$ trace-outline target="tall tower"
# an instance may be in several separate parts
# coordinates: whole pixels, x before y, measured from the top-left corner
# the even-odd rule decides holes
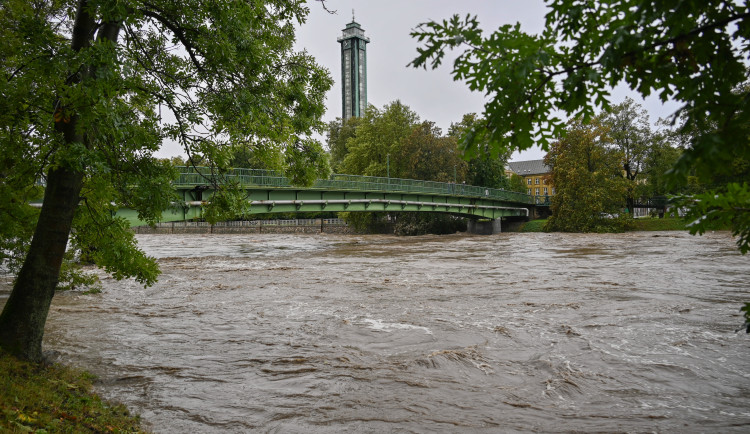
[[[367,103],[366,45],[370,40],[365,35],[363,30],[353,17],[352,22],[347,25],[338,41],[341,45],[342,93],[342,119],[346,120],[352,117],[359,117],[364,113]]]

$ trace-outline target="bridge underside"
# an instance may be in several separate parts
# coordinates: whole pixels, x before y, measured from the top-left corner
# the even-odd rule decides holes
[[[516,203],[498,200],[455,196],[423,194],[319,190],[309,189],[302,190],[297,189],[259,188],[247,190],[247,199],[251,204],[249,214],[312,212],[415,212],[446,213],[477,219],[496,219],[504,217],[524,217],[528,215],[528,209]],[[212,191],[193,188],[177,190],[186,205],[167,210],[162,215],[162,222],[198,219],[202,217],[202,207],[211,200]],[[117,213],[130,221],[133,226],[143,224],[132,210],[122,209]]]

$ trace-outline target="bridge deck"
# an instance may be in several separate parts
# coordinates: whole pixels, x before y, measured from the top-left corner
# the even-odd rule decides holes
[[[163,222],[177,221],[201,218],[203,206],[210,202],[215,190],[223,185],[231,185],[244,190],[251,206],[249,214],[316,212],[410,211],[447,213],[472,217],[494,219],[510,216],[529,216],[528,208],[532,206],[549,206],[549,197],[536,197],[516,192],[461,184],[391,178],[334,174],[328,179],[319,179],[310,187],[293,186],[289,179],[277,172],[253,169],[234,169],[224,173],[213,173],[210,168],[182,167],[180,175],[174,184],[185,205],[165,211],[162,217]],[[139,224],[133,211],[122,210],[118,213],[135,225]]]
[[[200,168],[184,167],[175,185],[178,189],[208,187],[214,184],[233,183],[243,187],[264,187],[319,190],[400,193],[410,193],[478,198],[500,200],[515,203],[521,205],[532,205],[549,206],[549,196],[532,196],[528,194],[498,189],[461,184],[394,178],[337,174],[332,175],[329,179],[318,179],[311,187],[307,188],[292,185],[288,178],[276,172],[256,169],[233,169],[229,172],[219,174],[211,172],[209,168]]]

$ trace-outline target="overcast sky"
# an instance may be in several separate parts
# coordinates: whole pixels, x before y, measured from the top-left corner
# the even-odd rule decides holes
[[[524,31],[531,33],[541,33],[547,8],[541,0],[326,0],[328,10],[335,10],[337,14],[328,14],[316,1],[309,4],[311,11],[307,21],[298,31],[297,47],[307,49],[321,64],[329,69],[336,83],[327,95],[325,121],[341,117],[340,45],[337,41],[347,23],[351,22],[353,8],[356,20],[370,39],[367,55],[368,81],[368,103],[380,108],[397,99],[411,108],[424,120],[433,121],[446,132],[451,122],[458,122],[465,113],[482,113],[485,99],[483,94],[469,91],[465,83],[453,81],[450,73],[452,62],[449,58],[438,70],[417,69],[405,66],[416,57],[417,41],[409,35],[418,24],[431,20],[444,20],[457,13],[463,16],[467,14],[477,15],[485,35],[505,24],[520,22]],[[663,106],[657,98],[649,98],[646,102],[624,88],[613,91],[613,102],[619,103],[627,96],[631,96],[648,111],[652,122],[669,115],[678,107],[674,104]],[[513,155],[512,161],[543,158],[544,153],[539,149]]]
[[[296,46],[298,50],[305,49],[317,59],[318,63],[329,69],[335,83],[327,95],[327,112],[323,118],[327,122],[341,116],[341,85],[340,45],[337,41],[347,23],[352,22],[352,9],[356,19],[370,39],[367,50],[368,102],[379,108],[398,99],[417,113],[421,119],[434,122],[445,132],[451,123],[459,121],[465,113],[482,113],[485,99],[483,94],[469,91],[465,83],[453,81],[450,74],[452,61],[449,57],[437,71],[406,67],[415,58],[418,42],[409,34],[418,24],[431,20],[444,20],[457,13],[463,16],[467,14],[477,15],[481,26],[487,34],[502,25],[520,22],[523,30],[529,33],[541,33],[547,8],[541,0],[326,0],[327,9],[337,12],[330,15],[317,1],[309,0],[310,13],[306,22],[298,29]],[[623,87],[613,91],[613,103],[619,103],[627,96],[631,96],[647,110],[653,123],[660,117],[666,117],[677,109],[676,103],[663,106],[655,96],[645,101]],[[512,155],[511,160],[516,161],[543,158],[544,154],[539,148]],[[167,144],[156,155],[167,156],[181,153],[178,144]]]

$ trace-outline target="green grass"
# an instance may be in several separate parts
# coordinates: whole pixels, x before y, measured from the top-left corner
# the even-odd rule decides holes
[[[139,427],[139,417],[130,415],[127,409],[121,404],[114,405],[104,401],[91,391],[93,377],[87,373],[58,365],[49,366],[21,361],[0,351],[0,432],[17,433],[136,433],[145,432]]]
[[[547,221],[546,219],[538,219],[536,220],[532,220],[527,222],[520,227],[519,232],[543,232],[543,229]]]
[[[638,219],[633,219],[632,224],[632,231],[682,231],[686,230],[685,221],[679,218],[640,218]]]

